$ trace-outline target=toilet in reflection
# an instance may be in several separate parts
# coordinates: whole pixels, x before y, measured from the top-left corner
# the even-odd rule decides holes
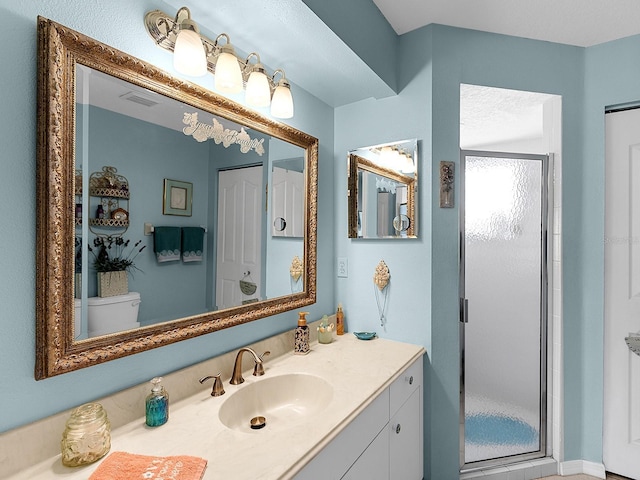
[[[137,320],[139,308],[141,301],[139,292],[130,292],[126,294],[107,297],[91,297],[87,299],[88,311],[88,336],[92,337],[137,328],[141,325]]]

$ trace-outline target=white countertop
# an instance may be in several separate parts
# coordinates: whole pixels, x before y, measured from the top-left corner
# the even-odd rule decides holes
[[[265,359],[265,376],[255,377],[251,375],[252,369],[244,373],[245,382],[241,385],[230,385],[227,378],[223,378],[226,394],[220,397],[210,397],[210,385],[204,386],[201,392],[179,402],[170,403],[170,415],[167,424],[154,428],[146,427],[143,418],[113,430],[111,452],[120,451],[153,456],[187,455],[202,457],[209,461],[203,478],[209,480],[259,480],[291,478],[299,471],[407,367],[424,354],[424,347],[381,339],[362,341],[347,333],[330,344],[313,343],[311,353],[303,356],[286,354],[272,360]],[[245,432],[232,430],[223,425],[218,418],[218,408],[236,390],[268,377],[289,373],[305,373],[322,377],[333,386],[333,396],[327,408],[310,420],[302,421],[285,429],[270,429],[268,424],[263,429]],[[88,466],[72,468],[64,467],[58,455],[12,476],[7,480],[47,480],[61,478],[72,480],[86,480],[97,467],[100,461]]]

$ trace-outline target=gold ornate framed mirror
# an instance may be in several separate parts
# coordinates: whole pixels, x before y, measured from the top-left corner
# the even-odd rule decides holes
[[[316,301],[316,245],[318,140],[310,135],[262,116],[208,90],[172,76],[151,65],[45,18],[38,17],[38,142],[37,149],[36,356],[35,379],[42,379],[191,338],[311,304]],[[234,138],[247,133],[249,141],[229,141],[229,135],[218,144],[213,135],[197,139],[193,129],[200,125],[180,113],[183,131],[169,133],[205,145],[211,157],[223,156],[217,148],[235,147],[233,161],[238,163],[245,150],[259,152],[267,172],[272,161],[299,156],[304,162],[304,231],[294,250],[302,257],[302,287],[291,291],[268,287],[277,284],[288,284],[290,258],[282,258],[280,263],[287,266],[277,270],[262,260],[267,272],[259,275],[268,285],[256,289],[258,293],[245,302],[220,306],[215,299],[215,281],[206,284],[203,306],[174,313],[170,317],[140,322],[141,327],[94,335],[78,335],[78,323],[86,328],[88,298],[92,298],[94,286],[86,277],[96,278],[88,260],[93,231],[86,228],[84,223],[103,224],[76,204],[92,201],[80,185],[88,186],[90,174],[118,161],[122,155],[106,155],[107,160],[98,160],[81,135],[86,127],[86,107],[79,95],[84,95],[87,77],[106,78],[125,83],[130,90],[179,104],[191,114],[198,111],[200,123],[223,124],[224,132],[235,132]],[[127,201],[104,206],[118,216],[111,216],[120,226],[125,221],[127,236],[146,242],[147,271],[137,272],[131,281],[141,293],[143,306],[158,288],[141,283],[143,279],[162,271],[155,263],[151,237],[142,237],[152,230],[148,212],[158,210],[156,221],[176,225],[193,224],[197,212],[209,212],[204,218],[222,216],[208,211],[218,200],[211,195],[201,198],[207,191],[221,188],[194,183],[186,198],[190,202],[193,194],[193,216],[162,217],[161,189],[155,194],[148,177],[136,178],[135,169],[173,178],[147,166],[133,166],[132,156],[117,167],[117,173],[127,177]],[[217,223],[204,226],[206,248],[215,251]],[[207,172],[192,175],[197,179],[218,178],[219,172],[230,168],[228,163],[223,166],[208,166]],[[196,266],[176,262],[174,272],[184,269],[186,278],[195,276]],[[286,250],[280,245],[259,247],[273,264],[274,252]],[[215,269],[214,252],[198,264],[203,271]],[[140,193],[148,189],[158,197],[157,205],[148,206]],[[272,272],[286,270],[286,278],[271,279]],[[179,296],[175,289],[160,295],[175,299]],[[186,201],[177,190],[176,208]],[[118,137],[110,137],[114,149],[122,143]],[[190,184],[191,178],[180,178],[177,186]],[[234,283],[246,282],[246,271]],[[261,153],[260,143],[272,146]],[[172,166],[180,172],[186,171],[181,164]],[[78,267],[78,243],[82,253]],[[259,195],[267,199],[263,189]],[[106,233],[103,238],[116,237]]]

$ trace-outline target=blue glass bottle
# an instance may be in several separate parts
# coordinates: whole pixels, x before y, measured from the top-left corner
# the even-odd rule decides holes
[[[146,399],[146,425],[152,427],[161,426],[167,422],[169,413],[169,397],[167,392],[160,383],[162,381],[162,377],[156,377],[151,380],[151,384],[153,385],[151,392]]]

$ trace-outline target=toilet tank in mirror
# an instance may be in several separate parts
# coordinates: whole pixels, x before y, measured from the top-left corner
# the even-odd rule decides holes
[[[418,232],[417,201],[418,175],[418,151],[417,138],[360,148],[350,151],[348,157],[348,237],[367,239],[402,239],[417,238]]]
[[[142,61],[45,18],[39,17],[38,83],[37,238],[36,379],[45,378],[230,327],[314,303],[316,297],[317,139],[287,125],[276,122],[199,86],[174,77]],[[287,195],[281,213],[267,211],[274,180],[272,172],[296,171],[295,195]],[[283,237],[272,218],[280,217],[296,231]],[[120,181],[97,185],[93,180],[106,178],[109,171]],[[132,262],[121,269],[112,268],[118,257]],[[294,283],[291,272],[292,264],[301,264]]]

